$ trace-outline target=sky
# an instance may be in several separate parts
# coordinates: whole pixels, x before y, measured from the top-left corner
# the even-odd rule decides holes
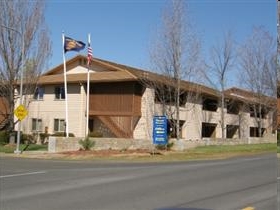
[[[150,70],[149,50],[155,29],[161,22],[161,14],[168,0],[47,0],[47,5],[45,18],[51,34],[52,46],[52,55],[49,65],[49,69],[61,64],[63,62],[62,39],[62,32],[67,36],[87,43],[87,39],[89,32],[91,35],[91,44],[93,51],[93,56],[99,58],[126,65],[143,69]],[[277,31],[276,27],[277,21],[277,4],[276,0],[186,0],[189,8],[189,14],[199,37],[202,41],[203,50],[206,56],[211,47],[217,43],[222,37],[225,32],[230,29],[233,33],[237,43],[241,43],[245,41],[251,33],[253,26],[264,26],[275,38]],[[69,59],[78,54],[75,52],[66,52],[66,59]],[[88,54],[85,48],[80,54]]]

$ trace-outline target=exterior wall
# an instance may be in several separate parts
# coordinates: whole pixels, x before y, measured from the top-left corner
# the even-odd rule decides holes
[[[42,133],[47,126],[48,133],[54,133],[54,119],[65,119],[65,100],[55,100],[54,89],[54,85],[44,86],[45,90],[43,100],[29,100],[28,115],[22,122],[22,130],[26,133],[32,133],[32,118],[42,119]],[[220,121],[221,109],[219,108],[214,112],[202,110],[202,105],[200,99],[199,101],[186,103],[185,106],[180,108],[180,120],[184,121],[181,132],[182,139],[189,140],[196,140],[201,139],[202,127],[202,122],[217,124],[215,135],[216,138],[221,138],[222,134]],[[86,100],[85,87],[79,84],[68,84],[68,103],[69,125],[69,132],[74,134],[77,137],[85,137],[86,112]],[[154,103],[154,92],[152,89],[146,88],[141,99],[141,116],[133,132],[133,139],[148,139],[152,140],[153,118],[154,115],[162,115],[162,105]],[[234,125],[239,126],[238,134],[240,134],[240,138],[249,138],[250,134],[250,127],[257,127],[257,121],[246,112],[242,112],[238,115],[232,114],[228,114],[225,108],[225,125]],[[262,127],[267,128],[267,133],[272,133],[272,113],[269,113],[266,119],[262,119]],[[95,120],[95,126],[97,126],[98,121]],[[108,133],[108,137],[113,136]],[[236,133],[235,138],[239,137]]]
[[[202,123],[212,123],[217,125],[215,131],[215,138],[222,138],[222,131],[220,119],[221,119],[221,108],[219,107],[215,112],[203,110],[201,100],[191,102],[187,102],[184,107],[180,107],[180,120],[185,121],[181,129],[181,138],[187,140],[197,140],[202,139]],[[244,111],[237,114],[231,114],[227,113],[227,109],[224,109],[225,117],[225,127],[228,125],[234,125],[239,127],[235,134],[234,134],[233,138],[239,138],[248,139],[250,136],[250,127],[257,127],[257,123],[255,117],[250,117],[250,113]],[[272,111],[267,116],[267,118],[261,120],[262,127],[266,128],[268,133],[272,133]],[[161,115],[162,113],[162,106],[159,104],[154,104],[154,113]],[[150,116],[150,122],[152,123],[152,117],[153,115],[151,111]],[[148,99],[148,103],[151,103],[152,98]],[[143,102],[147,101],[143,96]],[[141,107],[146,106],[144,103]],[[175,106],[171,108],[175,110]],[[226,127],[225,129],[225,135],[226,133]],[[147,107],[152,107],[148,105]],[[151,128],[152,130],[152,124]]]
[[[141,116],[141,105],[142,97],[144,89],[138,82],[132,81],[124,81],[120,82],[95,83],[91,86],[91,90],[89,108],[89,113],[92,118],[99,119],[105,127],[107,127],[112,133],[114,137],[123,138],[133,138],[133,134],[136,124]],[[97,120],[94,120],[93,124],[97,123]],[[107,134],[108,132],[104,133]]]
[[[68,95],[68,99],[69,127],[69,131],[70,133],[74,133],[75,136],[80,137],[81,137],[85,136],[85,132],[86,114],[86,97],[83,86],[79,84],[68,85],[68,90],[69,94]]]
[[[8,107],[8,103],[6,99],[4,97],[0,97],[0,130],[4,127],[5,127],[6,124],[8,120],[7,119],[8,115],[10,111],[10,107]]]
[[[88,69],[82,66],[74,66],[74,68],[70,70],[67,71],[67,75],[70,74],[76,74],[79,73],[77,74],[83,73],[87,73]],[[69,67],[68,68],[69,70]]]
[[[186,103],[184,110],[184,112],[180,114],[184,116],[185,116],[186,121],[182,127],[182,138],[185,139],[193,139],[193,140],[202,138],[201,137],[201,133],[202,117],[202,105],[200,104],[190,103]]]
[[[101,137],[106,137],[104,138],[110,137],[114,137],[114,134],[105,126],[107,125],[105,125],[96,117],[93,118],[94,121],[93,126],[94,124],[93,129],[93,131],[97,131],[102,133],[104,135]]]
[[[152,89],[148,88],[146,88],[141,100],[141,116],[134,130],[133,134],[133,138],[136,139],[152,139],[153,120],[153,116],[155,112],[154,93],[154,92]]]
[[[54,85],[44,86],[45,90],[43,100],[35,100],[31,99],[28,108],[28,116],[23,120],[23,124],[22,129],[25,133],[32,133],[32,118],[42,119],[42,133],[47,126],[48,133],[54,133],[54,119],[65,119],[65,100],[56,100],[54,93]],[[84,87],[79,84],[68,84],[68,109],[69,129],[69,133],[74,133],[74,135],[80,137],[85,135],[85,123],[86,103],[85,105],[86,97]]]

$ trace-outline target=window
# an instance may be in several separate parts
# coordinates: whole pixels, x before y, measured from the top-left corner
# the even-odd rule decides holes
[[[208,111],[216,112],[218,107],[218,101],[215,99],[204,98],[203,100],[202,109]]]
[[[237,115],[239,114],[240,106],[238,103],[230,100],[229,102],[228,100],[226,107],[227,105],[227,113]]]
[[[176,90],[172,88],[157,88],[155,91],[155,102],[157,103],[174,106],[176,105],[177,98],[176,94]],[[185,93],[180,93],[179,102],[179,106],[184,106],[187,101],[187,99],[189,96],[191,96],[184,92]]]
[[[42,131],[42,119],[34,118],[32,118],[32,131]]]
[[[201,133],[203,139],[204,138],[206,137],[209,138],[209,137],[211,138],[215,138],[216,136],[216,128],[217,124],[211,123],[207,123],[203,122],[202,125],[202,132],[201,130],[202,134]]]
[[[55,87],[55,99],[60,99],[58,100],[65,99],[65,90],[63,86],[58,86],[60,87]]]
[[[259,107],[255,106],[251,105],[253,106],[250,106],[250,117],[259,118],[266,119],[267,117],[268,112],[262,107],[261,106],[261,111],[259,111]]]
[[[237,125],[227,125],[226,128],[226,138],[238,138],[236,137],[240,136],[239,130],[239,126]]]
[[[65,128],[65,120],[63,119],[54,119],[54,132],[64,132]]]
[[[265,133],[265,128],[251,127],[250,128],[250,137],[263,137],[264,131]]]
[[[36,87],[35,92],[33,96],[33,99],[36,100],[42,100],[44,95],[44,88],[42,87]]]

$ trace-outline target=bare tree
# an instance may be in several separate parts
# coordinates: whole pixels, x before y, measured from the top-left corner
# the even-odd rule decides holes
[[[206,79],[218,92],[220,96],[221,114],[221,123],[222,139],[226,138],[225,137],[225,131],[226,127],[225,122],[225,115],[224,111],[225,107],[225,94],[224,92],[226,87],[229,74],[232,70],[234,66],[236,56],[235,55],[235,49],[233,37],[231,32],[227,31],[224,36],[221,42],[212,47],[210,54],[211,63],[205,65],[208,67],[203,71],[203,74]]]
[[[240,80],[244,87],[255,93],[255,96],[257,99],[256,103],[252,105],[253,113],[258,124],[258,136],[262,136],[262,127],[260,119],[264,117],[265,109],[270,102],[268,97],[263,97],[266,96],[276,97],[277,84],[276,51],[276,41],[265,28],[260,26],[261,27],[254,27],[252,33],[241,47],[240,50],[240,73],[241,77]]]
[[[168,2],[169,3],[163,12],[162,23],[157,31],[151,47],[151,58],[152,68],[159,73],[164,75],[166,79],[163,81],[162,86],[157,87],[159,99],[164,107],[164,114],[168,114],[172,118],[171,122],[175,122],[176,137],[178,141],[180,137],[180,105],[183,93],[182,86],[182,79],[192,80],[195,70],[199,61],[200,43],[197,38],[188,16],[186,1],[180,0],[173,0]],[[167,102],[175,104],[175,110],[170,107],[172,106],[166,106]]]
[[[49,32],[44,19],[45,2],[42,0],[25,1],[17,0],[0,0],[0,7],[1,9],[0,18],[0,80],[1,84],[0,95],[4,97],[7,102],[9,110],[8,129],[11,130],[14,128],[14,116],[13,111],[15,107],[15,102],[17,94],[16,91],[16,87],[19,83],[21,75],[21,71],[23,68],[23,94],[32,91],[30,88],[34,89],[38,77],[45,68],[51,52],[51,44],[49,36]],[[28,85],[32,83],[32,86]]]

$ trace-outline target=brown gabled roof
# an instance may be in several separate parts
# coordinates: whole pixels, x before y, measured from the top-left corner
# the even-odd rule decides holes
[[[90,81],[93,82],[101,82],[124,81],[134,81],[138,79],[135,76],[128,72],[118,67],[94,58],[92,61],[95,65],[102,67],[106,71],[95,72],[90,74]],[[42,75],[39,79],[38,83],[41,84],[56,84],[63,83],[64,81],[64,68],[63,64],[57,66],[51,70]],[[67,74],[67,83],[87,82],[87,73],[75,73],[73,74]],[[78,55],[71,59],[66,62],[67,70],[71,66],[75,65],[76,62],[77,64],[82,66],[87,67],[86,64],[87,57],[80,55]]]
[[[251,91],[246,90],[235,87],[233,87],[224,91],[226,98],[231,99],[242,101],[242,102],[254,104],[255,103],[260,103],[266,105],[275,106],[276,102],[276,100],[275,98],[263,95],[260,95]]]
[[[132,67],[121,64],[116,63],[99,59],[96,59],[104,63],[106,63],[117,67],[128,72],[129,72],[136,77],[138,81],[147,82],[149,83],[149,81],[155,83],[163,84],[167,85],[172,86],[175,84],[171,79],[163,75],[148,71],[137,68]],[[194,83],[187,81],[182,80],[181,83],[181,89],[185,90],[186,91],[191,91],[198,92],[212,96],[218,96],[218,94],[216,90],[196,83]]]
[[[111,71],[109,72],[105,72],[91,73],[90,76],[90,81],[93,82],[103,82],[122,81],[132,81],[136,79],[133,77],[125,72],[119,71]],[[41,76],[39,79],[38,84],[56,84],[63,83],[64,81],[64,76],[63,74],[60,74],[56,75],[51,75]],[[87,74],[85,73],[80,73],[78,74],[68,74],[67,77],[67,83],[87,82]]]
[[[125,81],[134,81],[147,82],[147,81],[159,84],[174,86],[174,81],[165,76],[152,72],[120,64],[109,61],[96,58],[92,58],[92,64],[102,67],[105,71],[90,73],[90,82],[102,82]],[[47,72],[42,75],[39,79],[38,84],[58,84],[64,82],[64,78],[63,71],[64,67],[62,63],[54,68]],[[181,81],[181,89],[187,91],[191,91],[198,92],[212,96],[218,96],[217,91],[214,89],[205,86],[190,82],[186,81]],[[81,55],[77,55],[66,62],[67,69],[72,66],[79,65],[86,67],[87,57]],[[87,78],[87,73],[80,73],[78,74],[67,74],[67,82],[69,83],[86,82]]]
[[[80,66],[83,66],[87,68],[87,64],[86,66],[87,61],[87,57],[86,57],[82,55],[78,55],[66,61],[67,71],[69,70],[69,66],[72,66],[76,64],[74,63],[79,63]],[[64,65],[63,63],[55,67],[49,71],[48,71],[41,76],[44,76],[58,74],[63,74],[64,72]],[[117,70],[116,67],[115,67],[111,65],[104,65],[104,63],[99,61],[99,59],[97,59],[93,58],[92,61],[95,65],[102,66],[107,70],[110,71],[115,71]]]
[[[137,81],[148,84],[150,83],[170,86],[174,86],[174,80],[171,79],[163,75],[148,71],[137,68],[132,67],[97,58],[93,58],[92,62],[95,66],[99,66],[105,71],[95,72],[90,74],[90,81],[93,82],[135,81]],[[237,100],[247,103],[256,103],[258,96],[250,91],[245,90],[238,88],[234,87],[225,91],[225,98]],[[39,84],[58,84],[64,82],[63,67],[63,63],[42,75],[39,79]],[[218,91],[212,88],[207,87],[203,85],[182,80],[181,83],[181,89],[187,91],[198,92],[198,93],[210,96],[217,97],[220,95]],[[86,69],[87,58],[86,56],[78,55],[73,58],[67,61],[66,63],[68,67],[72,67],[76,65],[84,66]],[[83,83],[87,81],[87,73],[80,73],[78,74],[67,74],[67,83],[74,83],[81,82]],[[271,97],[266,96],[262,96],[264,103],[275,104],[275,99]]]

